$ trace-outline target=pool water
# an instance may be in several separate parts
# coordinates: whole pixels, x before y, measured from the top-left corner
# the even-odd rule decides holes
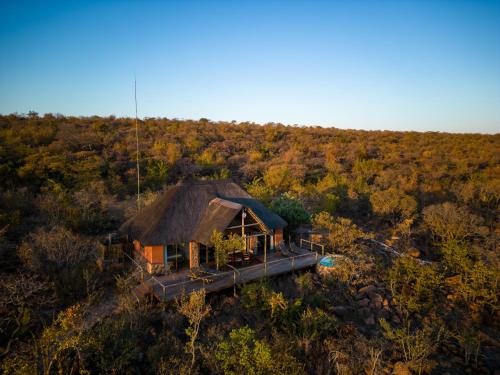
[[[333,258],[331,257],[325,257],[318,263],[322,266],[326,267],[331,268],[335,267],[335,263]]]

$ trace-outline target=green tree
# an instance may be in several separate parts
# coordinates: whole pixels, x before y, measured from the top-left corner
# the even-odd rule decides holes
[[[264,184],[268,187],[274,192],[279,192],[286,191],[291,185],[293,180],[292,175],[290,168],[286,165],[276,165],[268,168],[264,174],[263,178]]]
[[[416,213],[417,207],[417,201],[412,197],[403,193],[398,189],[394,187],[389,188],[388,190],[376,191],[370,195],[370,204],[371,202],[373,212],[386,219],[395,227],[397,223],[410,218]]]
[[[210,306],[205,304],[205,289],[192,292],[189,296],[183,295],[177,303],[178,311],[188,319],[189,326],[186,330],[186,333],[189,338],[189,341],[187,345],[188,351],[191,355],[191,370],[194,367],[196,359],[196,341],[199,333],[202,320],[210,314],[211,310]]]
[[[229,338],[219,343],[216,348],[215,357],[220,363],[221,368],[225,375],[235,375],[246,374],[250,375],[297,374],[304,372],[301,367],[292,357],[287,357],[283,360],[274,354],[270,345],[263,341],[256,338],[255,333],[250,327],[244,327],[243,328],[235,329],[229,333]]]
[[[212,233],[211,242],[213,243],[215,252],[216,268],[218,269],[227,263],[229,259],[229,255],[234,252],[243,250],[245,246],[245,241],[242,236],[235,233],[230,233],[226,238],[222,232],[215,231]]]
[[[408,313],[422,313],[437,306],[437,299],[442,283],[442,277],[437,270],[435,265],[422,264],[410,257],[403,256],[397,259],[389,270],[387,278],[390,289],[393,296],[398,302],[399,306],[404,309]]]
[[[269,204],[272,198],[273,194],[272,190],[265,184],[263,183],[262,178],[255,178],[252,182],[246,185],[247,190],[252,196],[266,204]]]
[[[429,372],[438,364],[430,358],[435,352],[444,338],[444,328],[425,325],[421,328],[416,329],[412,329],[409,320],[402,327],[396,328],[391,327],[389,323],[382,318],[380,322],[383,332],[384,337],[395,344],[408,366],[419,374],[423,372]]]
[[[310,215],[305,209],[303,205],[299,200],[295,198],[290,194],[285,193],[279,198],[275,200],[271,203],[270,208],[285,220],[289,224],[290,229],[294,229],[301,224],[305,224],[310,222]]]
[[[55,283],[57,292],[60,297],[69,297],[73,298],[87,294],[90,290],[94,276],[90,276],[96,271],[97,249],[99,245],[96,241],[73,233],[62,227],[55,227],[50,230],[40,230],[32,234],[24,241],[19,250],[19,256],[27,267],[33,271],[47,278]]]
[[[354,244],[355,240],[366,236],[366,234],[355,225],[350,219],[341,217],[337,218],[334,217],[327,212],[321,212],[313,216],[313,227],[321,232],[324,232],[331,248],[334,250],[339,250],[344,251],[349,249]]]
[[[462,207],[450,202],[427,206],[423,211],[423,218],[424,224],[435,237],[444,241],[451,240],[461,240],[471,238],[482,233],[481,225],[483,221],[480,217],[470,213],[466,207]]]
[[[82,307],[79,305],[75,305],[60,312],[52,324],[44,329],[39,337],[35,338],[35,344],[32,349],[32,352],[25,356],[19,356],[5,361],[0,368],[6,374],[25,374],[48,375],[56,373],[87,373],[85,359],[82,352],[83,347],[88,344],[81,328],[82,316]]]

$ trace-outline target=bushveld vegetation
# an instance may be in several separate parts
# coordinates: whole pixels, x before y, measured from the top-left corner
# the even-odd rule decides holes
[[[346,256],[333,273],[321,277],[309,271],[244,285],[236,293],[186,296],[175,304],[137,302],[131,296],[134,280],[127,271],[100,272],[96,264],[98,244],[136,210],[135,142],[132,119],[109,117],[69,117],[33,114],[0,116],[0,347],[1,369],[8,374],[103,373],[187,374],[192,373],[240,374],[310,374],[459,373],[492,374],[500,367],[498,215],[500,191],[500,135],[493,135],[341,130],[316,127],[294,127],[280,125],[148,118],[140,122],[142,204],[151,204],[160,191],[184,178],[213,179],[232,178],[246,187],[249,192],[285,218],[290,225],[286,238],[295,238],[295,230],[307,222],[322,234],[327,249]],[[97,321],[91,319],[100,301],[117,299],[113,313]],[[393,257],[381,251],[368,239],[387,243],[405,256]]]

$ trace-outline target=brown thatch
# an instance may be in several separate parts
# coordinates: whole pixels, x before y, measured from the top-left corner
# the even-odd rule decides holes
[[[287,224],[283,219],[268,209],[260,202],[251,197],[245,190],[232,181],[228,180],[213,180],[211,181],[196,181],[180,183],[168,190],[154,202],[143,209],[137,214],[122,225],[119,231],[128,235],[130,239],[138,240],[145,245],[160,245],[180,243],[186,243],[193,240],[199,228],[202,219],[211,201],[215,198],[221,198],[227,201],[232,202],[251,209],[269,229],[284,228]],[[213,213],[206,212],[213,218]]]
[[[239,204],[219,198],[214,198],[209,204],[205,211],[193,236],[192,240],[207,245],[211,245],[211,237],[214,230],[221,232],[225,230],[242,209],[244,207]]]

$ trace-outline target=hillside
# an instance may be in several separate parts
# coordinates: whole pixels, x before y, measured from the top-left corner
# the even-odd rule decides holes
[[[109,117],[70,117],[32,114],[0,116],[0,283],[0,356],[4,373],[89,373],[360,374],[408,373],[495,374],[500,367],[498,280],[500,275],[498,246],[500,183],[500,135],[371,131],[245,123],[150,118],[139,121],[139,138],[142,205],[152,204],[160,192],[183,179],[233,179],[289,223],[285,237],[297,240],[304,224],[323,235],[322,240],[328,250],[347,258],[330,276],[322,277],[313,271],[287,275],[241,286],[234,297],[232,291],[206,297],[202,295],[171,304],[134,300],[129,292],[135,285],[132,268],[102,273],[96,265],[98,244],[136,212],[136,152],[134,119]],[[113,311],[107,306],[107,316],[90,327],[81,322],[107,299],[117,300]],[[371,238],[389,245],[406,256],[390,257],[365,240]],[[199,334],[192,313],[198,312]]]

